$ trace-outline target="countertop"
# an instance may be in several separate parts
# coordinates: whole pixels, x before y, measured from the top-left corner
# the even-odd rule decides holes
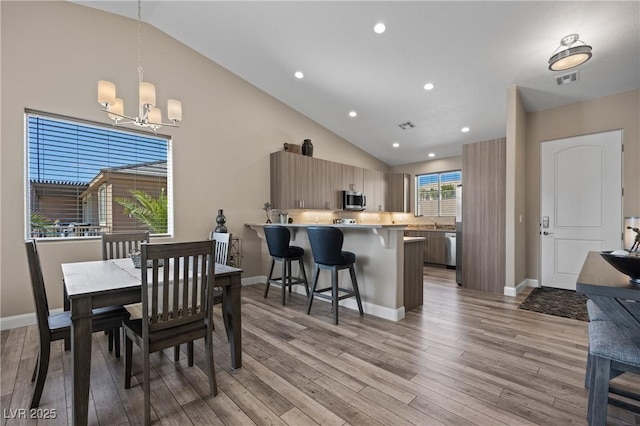
[[[250,223],[245,225],[252,227],[255,226],[276,225],[285,226],[291,228],[307,228],[311,226],[324,226],[340,228],[345,229],[374,229],[397,230],[405,230],[408,226],[404,224],[347,224],[309,223],[305,224],[301,223],[294,223],[286,224],[274,223],[270,224],[262,223]]]

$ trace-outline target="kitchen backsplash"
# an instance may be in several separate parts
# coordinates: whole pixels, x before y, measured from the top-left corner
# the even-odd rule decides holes
[[[333,219],[355,219],[358,224],[404,224],[413,226],[419,228],[432,229],[438,227],[455,227],[455,217],[417,217],[410,213],[371,212],[341,211],[307,210],[288,210],[289,216],[293,221],[293,223],[315,223],[328,224],[333,223]],[[275,223],[278,223],[279,217],[276,211],[273,211],[271,220]]]

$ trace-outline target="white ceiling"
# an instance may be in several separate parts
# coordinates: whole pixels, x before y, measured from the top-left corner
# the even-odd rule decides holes
[[[301,1],[295,2],[245,1],[143,1],[141,18],[388,164],[396,165],[428,160],[427,153],[434,152],[437,158],[460,155],[462,144],[505,136],[507,86],[519,85],[526,111],[535,111],[640,88],[640,2],[526,1],[473,2],[395,1]],[[559,45],[560,39],[571,33],[578,33],[583,41],[593,47],[593,58],[579,67],[580,81],[557,87],[554,78],[567,72],[549,72],[546,62]],[[135,1],[76,1],[81,4],[133,18],[138,17]],[[373,25],[382,21],[388,29],[384,34],[374,34]],[[403,131],[396,125],[411,120],[417,127]],[[295,79],[294,72],[300,70],[305,74],[303,80]],[[422,88],[428,81],[436,87],[429,92]],[[358,111],[356,119],[348,116],[350,110]],[[464,125],[472,129],[467,134],[460,131]],[[400,148],[392,148],[392,142],[399,142]]]

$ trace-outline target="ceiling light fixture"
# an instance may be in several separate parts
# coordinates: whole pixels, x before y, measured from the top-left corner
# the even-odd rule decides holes
[[[434,153],[430,153],[429,152],[428,157],[432,158],[436,156],[435,155]]]
[[[374,31],[375,33],[380,34],[384,33],[386,31],[386,27],[385,24],[381,23],[377,23],[374,27]]]
[[[305,76],[304,75],[301,71],[296,71],[298,72],[295,72],[294,76],[299,79],[301,79]]]
[[[468,127],[463,127],[461,130],[461,132],[466,133],[470,131],[470,128]]]
[[[592,55],[592,47],[579,40],[579,34],[570,34],[561,39],[560,45],[554,52],[549,60],[549,70],[556,71],[561,71],[573,68],[582,64],[590,59]],[[576,43],[582,43],[576,46],[572,46]]]
[[[163,123],[160,109],[156,107],[156,95],[154,85],[148,82],[143,81],[142,54],[142,32],[141,9],[141,1],[138,0],[138,69],[139,91],[139,115],[135,117],[124,115],[124,107],[122,98],[116,98],[116,89],[114,83],[104,80],[98,81],[98,101],[103,107],[102,111],[106,112],[109,118],[113,119],[115,125],[135,125],[150,130],[155,133],[162,126],[179,127],[179,123],[182,119],[181,101],[169,98],[167,105],[167,115],[171,123]]]
[[[399,143],[396,142],[391,145],[395,148],[398,148],[400,146]]]
[[[431,90],[435,87],[434,86],[432,83],[428,83],[424,85],[424,89],[427,90]]]
[[[355,111],[350,111],[348,115],[353,118],[357,116],[357,112]]]

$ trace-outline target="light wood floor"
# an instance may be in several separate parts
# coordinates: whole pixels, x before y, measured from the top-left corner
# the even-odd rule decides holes
[[[215,359],[219,393],[215,398],[208,395],[202,344],[196,346],[196,366],[188,368],[185,355],[177,365],[172,362],[172,351],[152,355],[152,400],[153,424],[174,425],[411,425],[553,425],[586,424],[587,394],[583,387],[588,323],[516,309],[526,294],[513,298],[474,292],[457,287],[452,269],[425,268],[425,305],[408,313],[405,320],[395,323],[368,316],[361,318],[353,311],[341,307],[339,327],[332,324],[330,305],[317,300],[310,316],[305,315],[305,298],[293,293],[282,308],[279,290],[275,287],[267,300],[262,298],[263,284],[243,288],[243,368],[231,371],[228,348],[218,307]],[[110,425],[139,424],[143,421],[140,353],[134,352],[132,389],[123,389],[123,359],[117,359],[107,352],[106,336],[98,332],[94,336],[89,424]],[[35,325],[1,332],[1,383],[2,425],[37,424],[34,420],[9,419],[12,410],[28,407],[33,386],[30,380],[36,358],[37,336]],[[40,408],[56,410],[57,419],[37,421],[45,425],[67,424],[71,400],[70,352],[63,352],[61,341],[53,344],[51,364]],[[640,417],[609,407],[609,424],[640,425]],[[624,386],[640,390],[637,378],[615,379]]]

